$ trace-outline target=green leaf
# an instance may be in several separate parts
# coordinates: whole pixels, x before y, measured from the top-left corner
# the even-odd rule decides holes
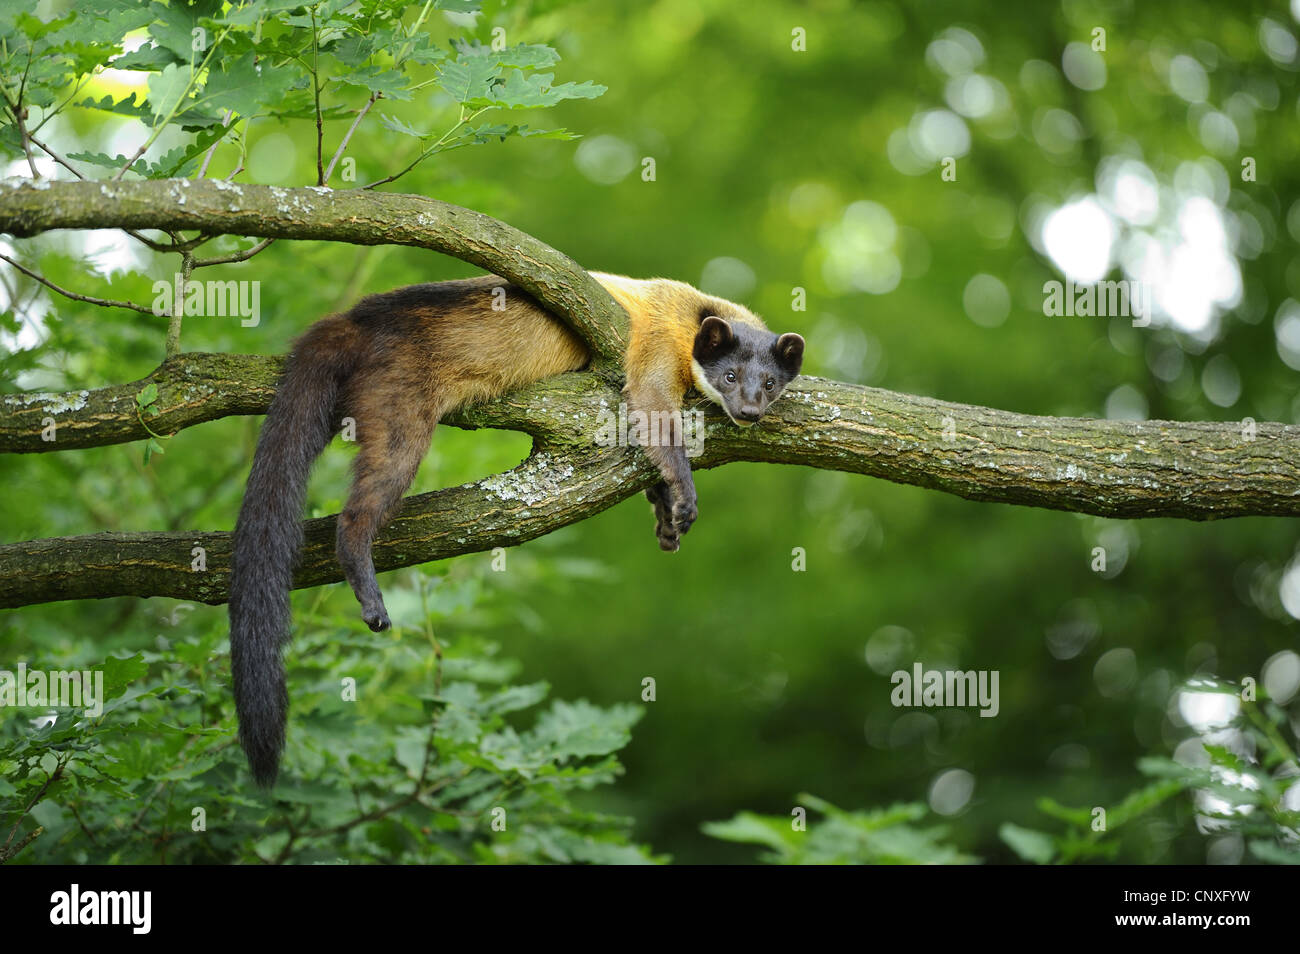
[[[400,732],[394,746],[394,757],[411,778],[418,778],[425,762],[428,740],[428,730],[423,728],[405,727]]]
[[[142,408],[146,407],[156,402],[158,395],[158,389],[156,383],[150,382],[136,395],[136,404]]]
[[[1040,811],[1052,817],[1078,827],[1087,828],[1091,821],[1091,813],[1089,809],[1081,808],[1076,809],[1063,806],[1047,796],[1038,800],[1036,804]]]
[[[1247,767],[1241,758],[1224,746],[1205,743],[1203,747],[1210,759],[1211,764],[1225,768],[1235,772],[1247,771]]]
[[[438,85],[458,102],[465,104],[484,101],[488,96],[494,80],[498,78],[500,73],[499,67],[489,60],[481,57],[470,57],[443,63],[439,68]]]
[[[553,106],[564,100],[581,98],[590,99],[603,95],[607,88],[590,82],[579,84],[570,82],[553,87],[554,74],[527,73],[515,68],[502,83],[498,83],[480,97],[470,97],[468,105],[493,105],[509,108],[537,108]]]
[[[1262,862],[1283,865],[1300,865],[1300,851],[1293,847],[1285,847],[1275,842],[1258,839],[1252,839],[1248,844],[1252,854]]]
[[[221,13],[222,0],[190,0],[186,3],[174,1],[165,5],[151,2],[150,7],[155,13],[156,19],[149,27],[149,32],[157,44],[171,51],[186,63],[197,62],[203,57],[205,50],[194,50],[195,43],[201,41],[211,44],[215,39],[211,30],[199,21],[205,18],[215,18]],[[206,35],[194,36],[195,29],[203,29]]]
[[[136,50],[117,57],[112,61],[112,68],[121,70],[154,72],[159,71],[171,64],[188,63],[188,59],[181,61],[173,51],[161,46],[145,45]]]
[[[148,671],[148,667],[141,653],[125,658],[109,656],[105,659],[103,666],[104,678],[104,701],[118,697],[132,684],[144,679]]]
[[[482,0],[435,0],[434,8],[452,13],[463,14],[471,14],[480,12]]]
[[[428,134],[422,133],[398,118],[385,114],[380,114],[380,125],[398,133],[422,140],[428,138]]]
[[[1119,804],[1107,813],[1107,829],[1113,831],[1138,816],[1152,809],[1183,790],[1187,783],[1182,779],[1169,779],[1154,783],[1131,793]]]
[[[520,44],[497,51],[490,45],[476,42],[454,41],[455,49],[460,57],[479,57],[503,66],[527,69],[545,68],[555,65],[560,59],[559,53],[551,47],[540,44]]]
[[[157,163],[144,163],[144,173],[150,178],[168,178],[186,174],[202,155],[228,131],[226,127],[218,125],[200,133],[188,144],[174,148],[161,156]],[[142,171],[137,167],[136,172]]]
[[[730,820],[704,823],[700,826],[704,833],[712,837],[727,841],[765,845],[779,851],[786,851],[801,834],[794,830],[789,820],[763,816],[748,812],[740,812]]]
[[[380,48],[392,48],[396,41],[395,31],[378,31],[368,34],[355,34],[343,37],[324,47],[328,52],[345,65],[351,68],[358,68]]]
[[[418,46],[407,55],[406,60],[423,65],[431,65],[441,62],[447,58],[448,54],[445,50],[432,46]]]
[[[70,24],[66,19],[51,39],[57,49],[70,52],[83,45],[99,46],[99,55],[94,58],[97,63],[120,51],[122,36],[147,25],[155,19],[156,13],[149,4],[123,0],[79,0],[75,5],[75,16]],[[84,61],[78,61],[77,68],[87,70],[92,68]]]
[[[28,13],[22,12],[15,19],[15,23],[29,40],[38,40],[64,28],[74,22],[76,18],[75,12],[62,19],[55,19],[45,22]]]
[[[341,74],[333,78],[339,83],[363,88],[372,92],[382,93],[386,98],[408,102],[412,98],[408,87],[409,81],[402,73],[392,70],[387,70],[374,66],[358,68],[350,73]]]
[[[455,137],[439,147],[438,152],[445,152],[469,146],[486,143],[494,139],[503,141],[507,138],[514,136],[525,138],[535,137],[548,139],[571,140],[579,137],[565,129],[539,130],[531,129],[527,125],[511,124],[489,124],[476,127],[468,127]]]
[[[304,6],[303,0],[250,0],[243,5],[232,9],[219,19],[213,16],[213,22],[222,25],[249,27],[275,18],[275,15]]]
[[[115,172],[127,164],[129,158],[124,155],[113,157],[100,153],[77,152],[68,154],[69,159],[89,164],[98,167],[111,170]]]
[[[610,753],[626,745],[630,738],[630,728],[645,714],[642,708],[628,704],[602,709],[582,699],[572,703],[556,700],[549,711],[541,716],[534,732],[537,739],[550,747],[555,758],[561,761],[570,757],[579,758]]]
[[[173,64],[166,67],[158,73],[150,76],[148,83],[148,105],[155,119],[160,120],[175,112],[181,112],[182,101],[188,94],[191,76],[191,71],[188,66],[182,67]]]
[[[212,113],[228,109],[241,118],[248,118],[262,113],[267,107],[281,104],[286,94],[302,81],[302,76],[294,70],[286,68],[273,68],[268,64],[257,65],[254,54],[250,52],[241,56],[222,58],[219,63],[220,68],[209,72],[204,88],[196,102]]]
[[[999,836],[1021,859],[1038,864],[1049,864],[1056,855],[1056,843],[1051,835],[1006,822],[999,829]]]
[[[97,101],[91,98],[85,99],[76,104],[80,107],[110,112],[142,120],[147,122],[151,114],[150,110],[143,101],[136,103],[137,92],[133,91],[129,96],[117,101],[113,100],[112,96],[106,95]]]
[[[488,698],[485,703],[485,710],[494,714],[499,714],[521,710],[536,705],[544,700],[549,692],[549,685],[545,681],[530,684],[509,687]]]

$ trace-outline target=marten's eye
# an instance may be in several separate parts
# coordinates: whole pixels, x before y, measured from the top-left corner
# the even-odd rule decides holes
[[[736,374],[732,371],[728,371],[725,376],[725,380],[729,383],[736,383]]]
[[[767,391],[771,391],[775,388],[775,383],[774,379],[769,378],[765,383],[765,387]]]

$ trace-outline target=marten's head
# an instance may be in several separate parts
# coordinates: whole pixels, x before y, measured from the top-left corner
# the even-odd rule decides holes
[[[800,335],[792,333],[779,335],[743,321],[729,321],[716,315],[707,315],[702,321],[694,342],[692,369],[695,386],[707,397],[722,407],[734,423],[744,427],[754,424],[801,369],[805,343]]]

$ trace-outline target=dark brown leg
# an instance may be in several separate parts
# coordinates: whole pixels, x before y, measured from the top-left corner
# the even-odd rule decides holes
[[[663,550],[673,551],[679,548],[679,537],[672,525],[672,495],[665,481],[661,481],[645,491],[646,497],[652,504],[656,520],[655,534]]]
[[[385,409],[382,417],[375,413],[357,419],[357,433],[360,449],[354,464],[355,475],[349,498],[337,523],[337,556],[347,579],[361,605],[363,619],[374,632],[391,626],[375,574],[371,550],[376,535],[400,508],[403,495],[409,487],[429,446],[438,418],[397,405]]]
[[[649,440],[642,449],[657,467],[663,480],[646,492],[654,507],[656,520],[656,533],[661,549],[675,551],[680,547],[680,535],[688,531],[698,516],[697,499],[689,458],[686,453],[679,404],[666,393],[650,389],[640,392],[628,389],[629,411],[641,410],[647,414]]]

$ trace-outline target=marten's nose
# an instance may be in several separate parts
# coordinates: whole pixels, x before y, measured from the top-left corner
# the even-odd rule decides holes
[[[757,422],[761,416],[761,410],[743,408],[734,416],[739,420],[749,423]]]

